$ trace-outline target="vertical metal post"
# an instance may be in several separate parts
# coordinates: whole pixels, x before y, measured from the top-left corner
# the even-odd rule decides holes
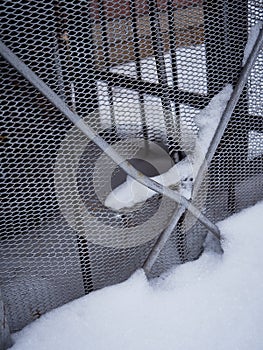
[[[69,68],[65,73],[69,74],[70,79],[74,80],[74,98],[76,102],[76,112],[82,116],[85,116],[90,113],[99,108],[97,89],[97,84],[94,73],[95,69],[94,63],[94,59],[96,51],[93,41],[92,25],[93,19],[91,16],[88,2],[84,0],[79,0],[77,8],[75,3],[67,1],[67,6],[62,9],[66,12],[66,30],[68,34],[70,58],[71,60],[71,67],[73,67],[73,72],[69,72]],[[85,79],[83,79],[83,71],[85,71]]]
[[[176,50],[177,44],[175,20],[174,11],[175,6],[173,0],[168,0],[167,3],[168,22],[169,32],[169,41],[170,53],[172,69],[173,85],[174,90],[178,92],[178,81],[177,60],[177,55]],[[179,151],[181,148],[181,137],[180,128],[181,130],[180,123],[180,114],[179,101],[177,100],[178,101],[174,101],[175,105],[175,125],[177,133]]]
[[[153,48],[157,71],[158,80],[162,88],[163,94],[161,100],[163,109],[166,132],[172,131],[172,135],[167,137],[167,140],[169,151],[170,152],[178,151],[178,142],[179,138],[174,128],[174,124],[171,107],[171,101],[167,90],[168,86],[168,82],[167,77],[164,56],[164,46],[160,23],[158,8],[156,0],[148,0],[149,11],[150,25],[152,41]]]
[[[107,23],[107,17],[106,12],[104,6],[104,1],[102,0],[98,0],[98,4],[99,8],[100,16],[99,22],[101,27],[102,43],[103,51],[103,55],[105,66],[108,72],[109,71],[111,67],[111,54],[110,49],[107,32],[108,32]],[[116,129],[116,123],[114,114],[114,110],[113,95],[112,87],[107,84],[107,90],[109,98],[110,109],[111,121],[111,125],[112,129]]]
[[[248,111],[248,97],[247,84],[243,90],[232,116],[231,124],[229,126],[236,137],[235,149],[231,156],[231,160],[229,162],[231,165],[232,175],[228,181],[229,183],[228,188],[229,192],[228,197],[228,209],[229,213],[233,214],[236,203],[236,185],[237,179],[240,175],[240,170],[247,166],[247,159],[246,154],[244,157],[240,157],[240,155],[244,149],[248,149],[249,136],[247,124],[247,118],[251,118]],[[227,25],[228,31],[228,42],[227,42],[229,54],[229,60],[228,65],[233,64],[233,59],[235,63],[232,74],[235,85],[238,78],[243,58],[243,54],[248,35],[248,1],[228,0],[230,1],[226,1],[226,8],[228,15]],[[238,22],[236,19],[236,6],[242,14],[238,18]],[[246,115],[246,118],[240,118],[240,114]],[[238,148],[240,149],[240,153],[238,152]]]
[[[76,110],[80,115],[84,116],[91,112],[98,109],[98,103],[97,84],[93,74],[95,69],[94,65],[95,49],[93,42],[92,31],[92,18],[90,12],[89,4],[84,0],[80,0],[78,9],[74,4],[70,2],[67,3],[67,8],[63,8],[65,20],[65,30],[68,34],[68,45],[69,49],[68,54],[70,58],[70,64],[72,68],[72,72],[69,72],[69,67],[65,67],[64,76],[69,73],[69,77],[65,79],[74,80],[75,95],[76,105]],[[93,290],[92,276],[89,251],[89,247],[85,235],[76,234],[76,241],[78,249],[80,263],[83,282],[83,287],[86,294]],[[86,77],[83,80],[83,69],[86,73]],[[81,18],[78,20],[75,18]]]
[[[203,4],[204,18],[204,28],[206,56],[207,70],[207,75],[208,93],[210,97],[212,97],[221,90],[226,83],[232,83],[232,78],[230,70],[228,66],[228,57],[229,53],[227,50],[227,13],[225,5],[226,0],[205,0]]]
[[[58,75],[58,80],[60,91],[61,96],[70,107],[74,110],[76,110],[75,100],[73,92],[74,90],[74,69],[72,60],[71,56],[70,47],[69,34],[67,30],[67,22],[68,20],[66,15],[63,11],[61,4],[58,0],[55,0],[53,3],[54,12],[56,21],[55,20],[56,32],[56,48],[55,57]]]
[[[89,249],[86,236],[85,235],[77,235],[77,242],[79,253],[80,263],[84,290],[85,294],[87,294],[93,291],[93,286],[91,270],[91,266],[89,256]]]
[[[135,0],[130,0],[130,7],[132,23],[133,39],[133,44],[135,60],[137,77],[141,82],[142,79],[141,65],[140,48],[140,40],[137,28],[137,16],[136,5]],[[144,96],[143,94],[140,90],[138,93],[139,95],[140,111],[142,123],[142,127],[143,135],[145,140],[148,140],[148,131],[146,118],[145,114],[144,103]]]

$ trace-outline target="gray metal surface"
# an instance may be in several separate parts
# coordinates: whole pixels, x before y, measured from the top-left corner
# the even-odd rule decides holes
[[[244,50],[251,27],[263,18],[261,3],[255,0],[241,2],[236,0],[207,2],[193,0],[163,1],[77,1],[3,1],[0,39],[38,76],[88,125],[116,150],[123,158],[134,159],[150,148],[146,176],[153,176],[164,171],[157,160],[152,144],[156,146],[169,167],[191,151],[198,128],[195,122],[196,116],[227,83],[235,85],[241,70]],[[172,200],[157,195],[134,207],[114,211],[104,206],[104,201],[111,190],[125,180],[125,176],[109,157],[82,135],[80,131],[8,63],[1,58],[1,132],[0,136],[1,166],[0,170],[1,186],[0,283],[9,325],[12,332],[17,331],[45,312],[96,289],[125,280],[136,269],[142,267],[157,238],[170,221],[177,204]],[[263,146],[262,111],[263,54],[261,50],[206,175],[192,204],[214,223],[262,199],[262,162]],[[197,258],[200,254],[207,230],[188,212],[166,243],[151,271],[153,277],[174,265]]]

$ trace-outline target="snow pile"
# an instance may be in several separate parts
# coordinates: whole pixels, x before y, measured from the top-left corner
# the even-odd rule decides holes
[[[14,336],[15,343],[12,350],[115,350],[212,350],[236,349],[241,350],[261,350],[263,342],[262,326],[263,322],[263,229],[263,201],[220,223],[219,226],[224,237],[224,252],[222,256],[207,250],[198,261],[188,263],[176,268],[158,279],[148,282],[142,270],[138,271],[126,282],[100,290],[48,313]]]
[[[153,177],[152,179],[165,186],[172,186],[178,184],[184,179],[191,178],[195,178],[217,128],[225,108],[233,90],[232,85],[228,84],[218,94],[213,97],[207,107],[204,108],[199,114],[196,119],[196,123],[199,129],[198,136],[196,137],[195,146],[193,152],[180,162],[175,165],[168,171],[158,176]],[[146,200],[155,194],[155,192],[147,188],[129,177],[127,177],[127,181],[122,184],[108,195],[105,201],[105,205],[115,210],[118,210],[125,207],[131,207],[135,204]]]

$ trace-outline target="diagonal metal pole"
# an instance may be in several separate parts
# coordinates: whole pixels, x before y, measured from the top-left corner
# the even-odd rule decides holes
[[[213,157],[223,135],[234,110],[236,106],[246,84],[248,80],[251,71],[254,65],[260,51],[263,47],[263,22],[261,22],[261,28],[258,35],[252,50],[240,74],[236,85],[228,102],[216,131],[208,149],[206,156],[201,165],[196,178],[195,183],[195,187],[198,188],[203,179],[203,175],[207,166],[209,165]]]
[[[148,275],[150,272],[161,251],[170,237],[172,233],[177,225],[181,217],[184,213],[186,209],[181,205],[179,205],[179,206],[175,211],[168,225],[165,230],[161,233],[153,247],[150,252],[143,266],[146,275]]]
[[[259,53],[263,46],[263,29],[261,23],[261,29],[251,52],[241,72],[237,83],[228,102],[216,131],[208,149],[206,156],[199,169],[194,184],[194,190],[197,194],[203,179],[206,171],[213,157],[222,137],[233,112],[242,92],[247,82],[249,75]],[[183,215],[186,210],[184,206],[179,206],[174,213],[166,229],[161,234],[149,254],[143,266],[145,273],[148,274],[158,257],[161,251],[170,237],[182,215]]]
[[[217,226],[214,224],[203,214],[188,200],[178,192],[162,185],[146,176],[136,169],[126,160],[121,157],[106,141],[96,134],[94,130],[86,124],[80,116],[73,112],[63,100],[51,89],[24,63],[0,40],[0,54],[39,91],[85,135],[99,147],[117,164],[130,176],[138,182],[156,192],[161,194],[182,205],[187,209],[212,233],[220,240],[220,232]]]

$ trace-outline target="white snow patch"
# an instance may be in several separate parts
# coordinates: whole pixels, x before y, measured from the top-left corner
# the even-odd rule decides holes
[[[175,165],[165,173],[151,178],[165,186],[171,186],[180,183],[183,179],[195,177],[202,163],[212,139],[218,126],[224,110],[233,90],[232,85],[228,84],[218,94],[213,97],[207,107],[202,110],[196,118],[196,124],[199,129],[198,135],[197,135],[193,152],[180,162]],[[155,192],[147,188],[131,178],[127,177],[127,180],[108,195],[105,201],[105,205],[115,210],[118,210],[125,207],[131,207],[138,203],[146,200],[155,194]]]
[[[262,252],[263,242],[263,201],[218,224],[224,238],[223,246],[225,251],[222,256],[206,251],[199,260],[182,265],[149,283],[142,270],[138,271],[126,282],[94,292],[48,313],[13,336],[15,343],[11,350],[88,350],[158,350],[162,349],[183,350],[224,350],[228,349],[249,350],[261,350],[263,342],[262,326],[263,322],[263,256]]]

